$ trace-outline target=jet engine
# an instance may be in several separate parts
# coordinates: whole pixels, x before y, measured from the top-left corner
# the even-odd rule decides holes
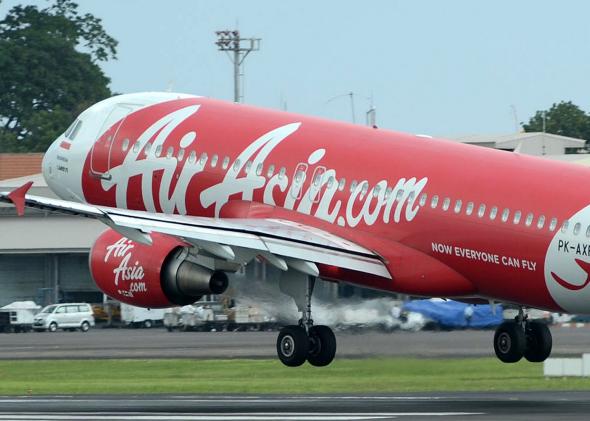
[[[204,294],[222,294],[228,286],[228,278],[225,272],[215,271],[190,261],[189,245],[174,237],[155,233],[151,234],[152,245],[145,245],[129,240],[110,228],[100,235],[94,244],[90,253],[90,271],[97,286],[106,294],[120,301],[137,306],[151,308],[168,307],[174,305],[187,305],[199,300]]]

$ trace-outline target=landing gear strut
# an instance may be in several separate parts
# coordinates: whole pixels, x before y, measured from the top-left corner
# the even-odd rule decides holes
[[[514,363],[520,361],[523,356],[530,362],[541,362],[548,358],[551,353],[552,345],[552,337],[549,328],[543,323],[536,321],[529,321],[521,307],[514,321],[507,321],[502,323],[497,329],[494,336],[494,349],[497,357],[504,363]]]
[[[302,318],[299,321],[298,325],[293,325],[287,326],[281,329],[277,340],[277,354],[282,363],[287,366],[294,367],[302,365],[307,360],[311,365],[318,366],[325,366],[330,364],[334,358],[336,351],[336,339],[334,333],[329,327],[321,325],[314,326],[311,314],[311,298],[315,284],[315,277],[309,275],[304,297],[304,305],[300,302],[294,294],[293,296],[302,314]]]

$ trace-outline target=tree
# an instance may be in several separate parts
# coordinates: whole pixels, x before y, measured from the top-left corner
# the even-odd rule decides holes
[[[537,111],[534,116],[530,119],[528,124],[523,124],[523,127],[526,132],[542,132],[545,124],[545,132],[576,138],[590,140],[590,116],[576,105],[569,101],[563,101],[559,103],[554,103],[550,109],[546,111]]]
[[[102,26],[101,21],[90,14],[80,15],[77,10],[77,4],[70,0],[55,0],[54,4],[41,10],[35,6],[14,6],[0,23],[0,98],[0,151],[44,151],[51,142],[63,132],[79,113],[90,105],[110,96],[109,80],[98,66],[98,62],[116,59],[117,41],[107,34]]]

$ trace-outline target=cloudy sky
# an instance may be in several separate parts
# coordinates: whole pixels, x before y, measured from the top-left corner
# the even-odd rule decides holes
[[[519,121],[527,121],[535,110],[549,108],[554,101],[569,100],[590,111],[590,1],[501,0],[312,1],[304,0],[265,1],[189,0],[80,0],[80,9],[101,18],[107,31],[119,41],[119,59],[102,65],[117,93],[167,89],[231,100],[233,96],[232,68],[229,59],[214,46],[216,30],[239,28],[243,36],[262,38],[261,50],[245,59],[245,102],[271,108],[285,108],[289,111],[351,121],[350,99],[346,96],[330,99],[354,91],[357,121],[363,121],[372,93],[379,126],[406,132],[445,135],[476,133],[506,133],[515,131],[515,112]],[[47,5],[48,1],[4,0],[0,4],[0,18],[15,4]]]

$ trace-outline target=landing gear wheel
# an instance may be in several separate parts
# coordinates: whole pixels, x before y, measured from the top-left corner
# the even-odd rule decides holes
[[[529,362],[542,362],[546,360],[551,353],[552,347],[552,336],[548,326],[540,322],[531,321],[527,323],[525,328],[526,346],[524,356]]]
[[[296,367],[302,365],[306,360],[308,354],[309,344],[307,333],[303,327],[292,325],[294,326],[287,326],[281,329],[277,339],[277,353],[279,358],[284,365],[291,367]]]
[[[334,359],[336,351],[336,339],[334,333],[329,327],[321,325],[313,326],[309,329],[309,349],[307,359],[310,364],[314,366],[321,367],[329,365]]]
[[[523,356],[525,351],[526,341],[524,330],[520,323],[509,321],[501,324],[497,329],[494,336],[494,349],[497,357],[504,363],[514,363],[519,361]]]

